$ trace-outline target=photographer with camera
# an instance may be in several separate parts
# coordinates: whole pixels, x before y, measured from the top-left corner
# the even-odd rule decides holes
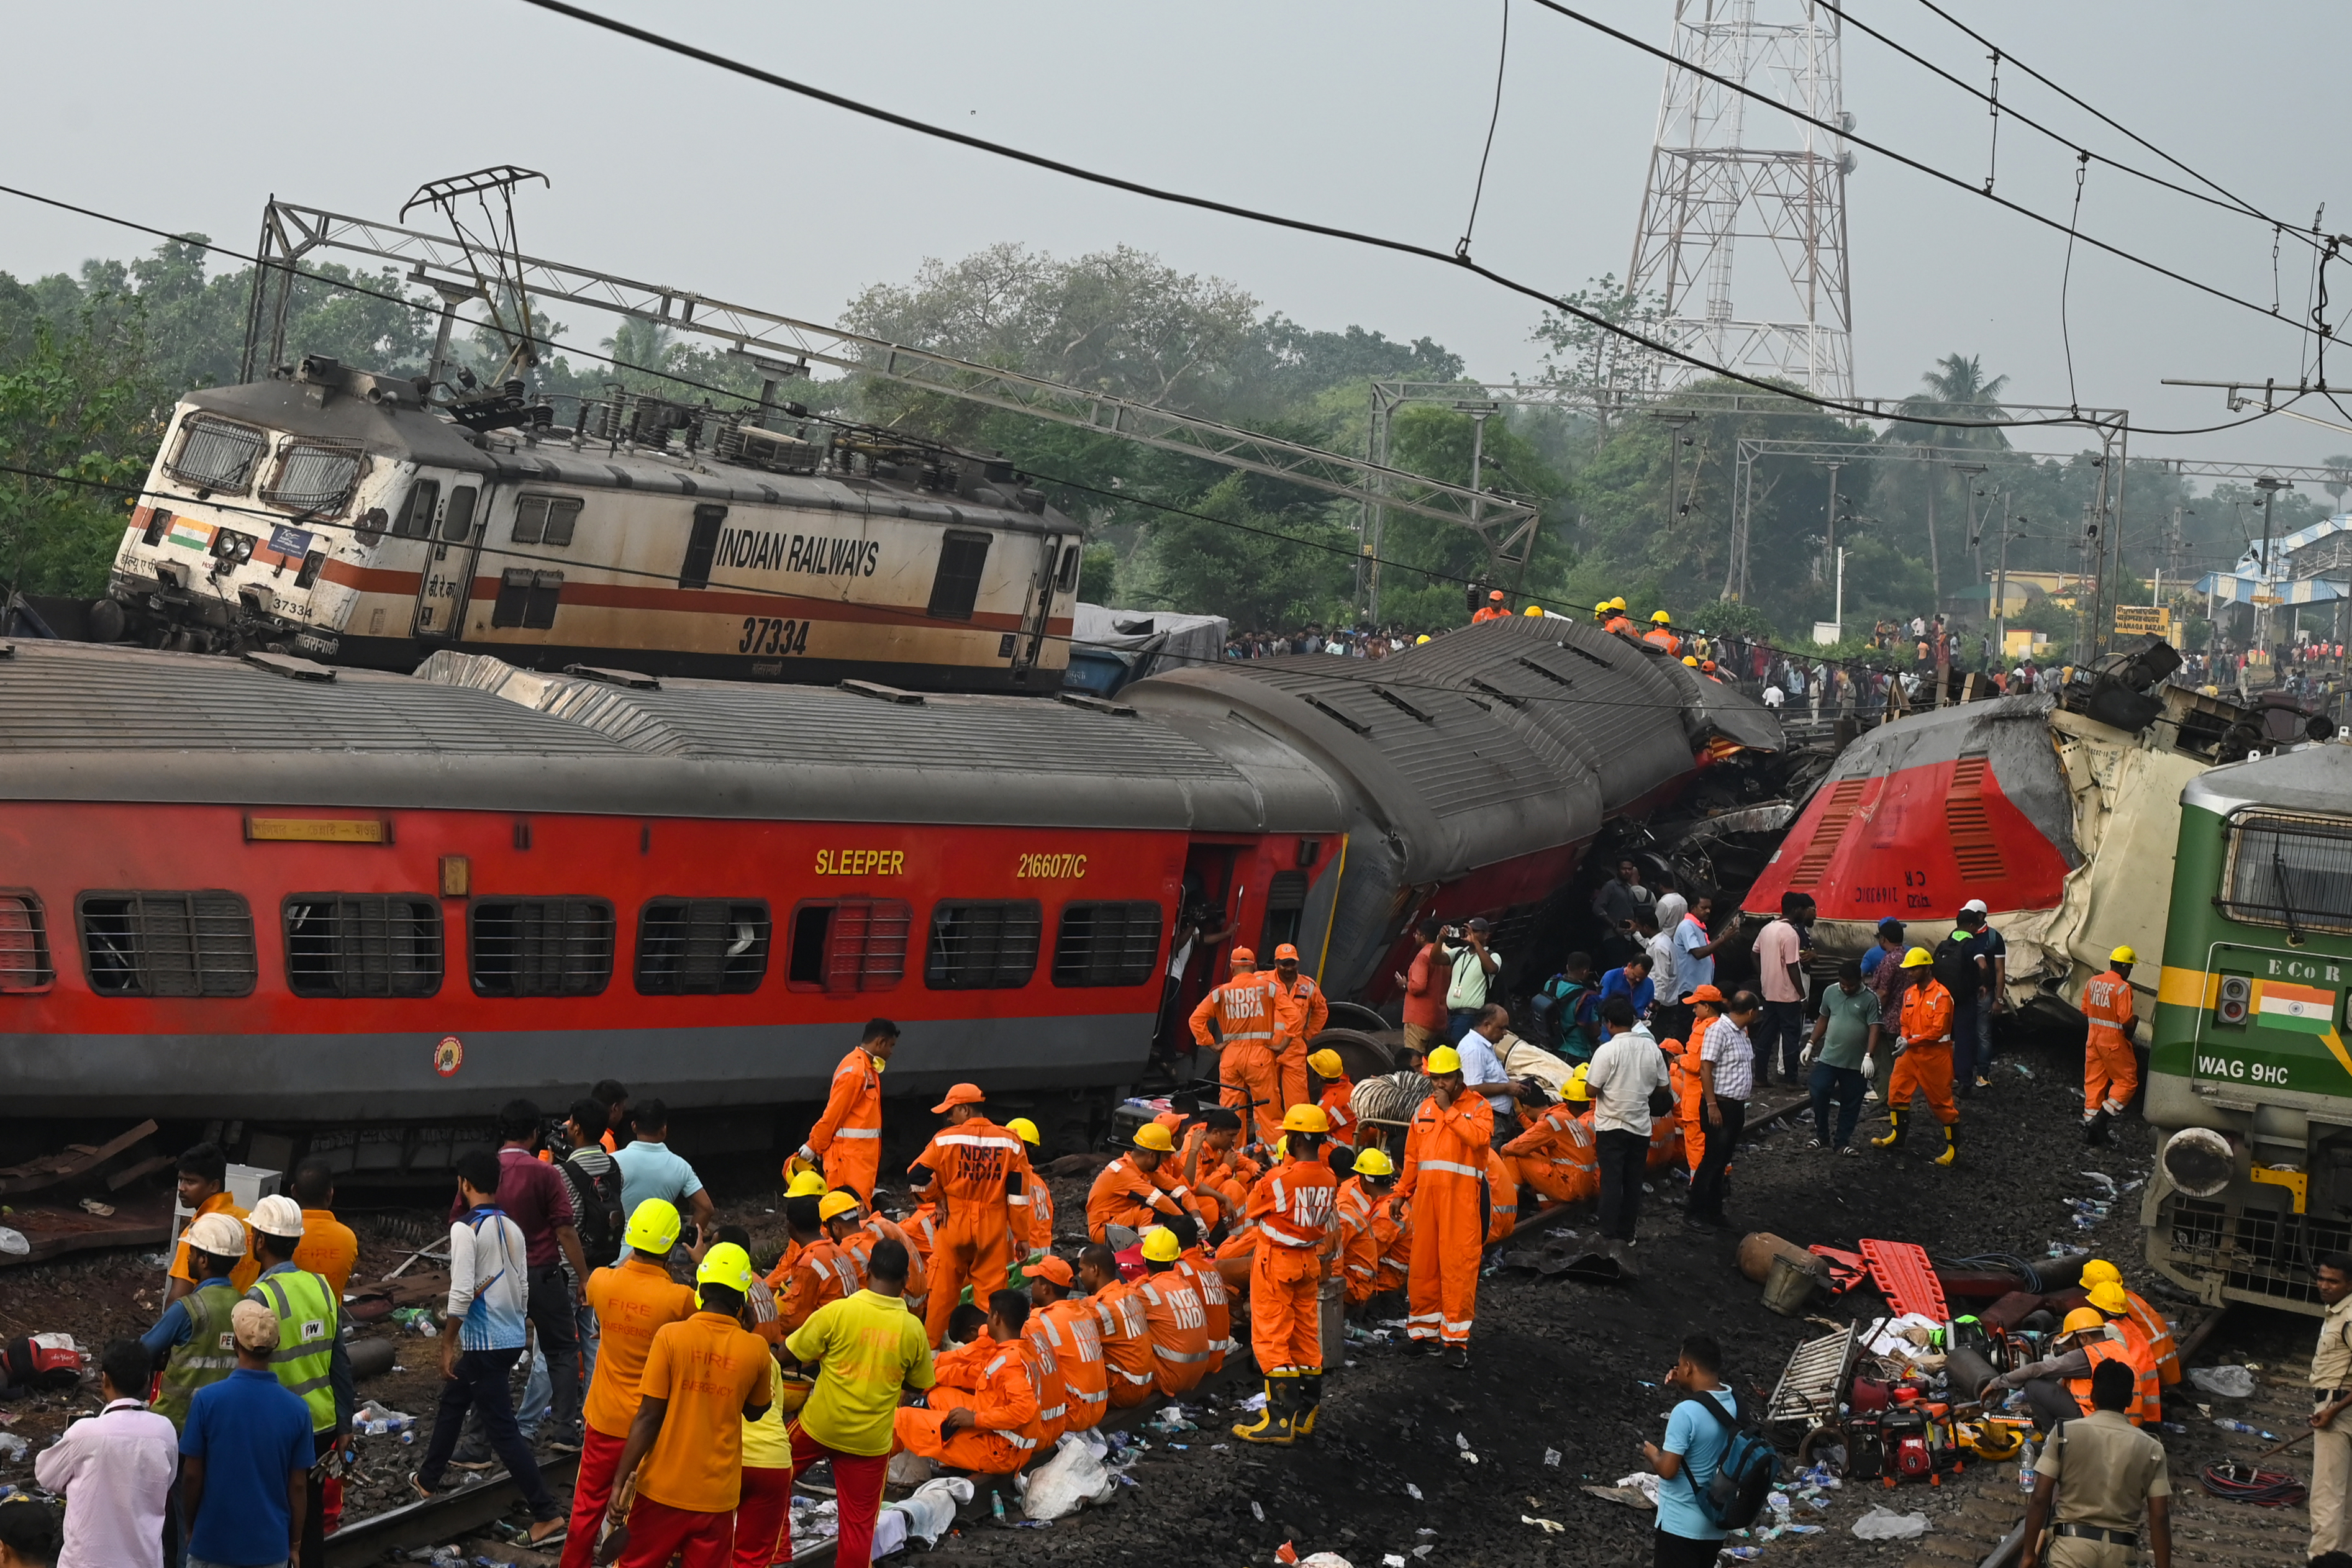
[[[1451,977],[1446,995],[1447,1040],[1457,1040],[1474,1027],[1488,1000],[1490,983],[1499,969],[1501,956],[1487,947],[1491,924],[1483,917],[1475,917],[1462,926],[1451,927],[1441,933],[1441,941],[1450,964]]]

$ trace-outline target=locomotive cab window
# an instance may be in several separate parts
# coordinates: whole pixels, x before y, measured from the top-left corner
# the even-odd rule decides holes
[[[111,996],[189,997],[242,997],[253,991],[257,973],[253,925],[247,899],[231,892],[108,892],[85,893],[77,899],[77,915],[88,979],[94,993]]]
[[[2228,824],[2228,853],[2218,905],[2227,917],[2246,923],[2299,932],[2352,933],[2352,819],[2250,810],[2233,817]]]
[[[469,968],[474,989],[482,996],[516,997],[593,996],[602,993],[610,978],[614,961],[614,914],[610,902],[590,897],[478,899],[468,911]]]
[[[366,463],[363,449],[356,440],[289,440],[281,450],[272,480],[261,490],[261,498],[271,504],[320,516],[338,516],[348,504]]]
[[[974,610],[992,536],[985,533],[950,529],[945,532],[940,547],[940,559],[926,613],[932,618],[971,620]]]
[[[758,990],[766,971],[771,938],[770,907],[761,901],[657,899],[646,904],[639,918],[635,964],[636,990],[645,995],[743,994]]]
[[[941,901],[933,906],[925,966],[925,985],[930,989],[1015,988],[1026,986],[1034,976],[1041,943],[1043,906],[1035,900],[1009,901]]]
[[[1051,976],[1055,987],[1126,987],[1142,984],[1152,977],[1159,953],[1162,919],[1159,905],[1145,901],[1067,904],[1061,914]]]
[[[709,586],[721,529],[730,510],[726,506],[715,504],[701,504],[695,507],[678,580],[680,588],[702,589]]]
[[[424,895],[329,894],[293,894],[282,907],[289,989],[297,996],[350,998],[430,997],[439,992],[444,968],[442,917],[437,903]]]
[[[165,465],[173,476],[186,484],[222,495],[241,496],[248,491],[268,441],[263,431],[208,415],[191,415],[183,423],[178,447]]]
[[[478,493],[476,486],[465,486],[452,489],[444,516],[440,534],[441,541],[448,543],[466,542],[471,536],[472,521]]]
[[[44,992],[53,986],[54,975],[43,908],[38,898],[29,892],[0,893],[0,994]]]
[[[418,479],[411,485],[394,518],[391,531],[395,538],[417,539],[428,538],[433,535],[435,517],[438,509],[439,483],[430,479]]]
[[[583,502],[579,498],[527,494],[519,498],[510,531],[511,542],[562,549],[571,545]]]
[[[793,908],[788,982],[795,989],[820,989],[834,994],[892,989],[903,976],[912,912],[907,901],[891,899],[844,899],[803,902]]]

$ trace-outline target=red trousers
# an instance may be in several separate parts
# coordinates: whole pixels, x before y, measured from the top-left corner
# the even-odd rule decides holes
[[[791,1562],[793,1554],[790,1524],[793,1470],[789,1468],[759,1468],[747,1465],[741,1470],[741,1494],[735,1518],[734,1568],[768,1568]]]
[[[861,1567],[872,1560],[874,1531],[881,1507],[889,1455],[848,1456],[828,1448],[808,1435],[795,1420],[789,1428],[794,1471],[803,1474],[821,1459],[830,1458],[836,1494],[838,1534],[835,1561],[844,1568]]]
[[[583,1422],[583,1445],[581,1452],[569,1531],[562,1550],[559,1568],[591,1568],[603,1521],[611,1501],[614,1472],[626,1438],[608,1435]]]
[[[703,1512],[678,1509],[639,1495],[633,1505],[628,1521],[628,1543],[618,1561],[618,1568],[667,1568],[674,1557],[682,1559],[681,1568],[732,1568],[735,1539],[735,1512]]]
[[[1270,1245],[1262,1239],[1254,1256],[1249,1296],[1253,1354],[1262,1374],[1271,1375],[1278,1370],[1295,1370],[1318,1375],[1322,1369],[1319,1298],[1322,1261],[1312,1249]]]

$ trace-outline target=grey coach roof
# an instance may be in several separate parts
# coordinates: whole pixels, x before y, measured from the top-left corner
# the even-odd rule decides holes
[[[2301,745],[2292,751],[2215,768],[2191,779],[2183,789],[2181,801],[2225,816],[2243,808],[2257,807],[2332,816],[2352,816],[2352,747],[2332,742]]]
[[[415,676],[339,669],[331,681],[294,679],[230,658],[59,643],[19,642],[0,666],[0,799],[559,811],[674,817],[1329,832],[1343,825],[1333,789],[1300,756],[1232,719],[1172,727],[1130,713],[1095,711],[1044,698],[929,696],[904,704],[839,689],[675,679],[644,691],[588,679],[524,673],[488,656],[440,653]],[[1247,757],[1247,776],[1226,758]]]

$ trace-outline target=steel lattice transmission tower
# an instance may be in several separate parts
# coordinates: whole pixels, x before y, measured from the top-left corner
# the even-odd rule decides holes
[[[1845,181],[1854,163],[1843,138],[1696,74],[1696,67],[1828,124],[1853,129],[1842,106],[1839,18],[1806,0],[1676,0],[1673,47],[1628,279],[1633,299],[1663,301],[1664,340],[1706,361],[1752,374],[1785,378],[1816,395],[1850,397],[1853,384]],[[1677,361],[1661,361],[1654,374],[1668,388],[1705,373]],[[1734,308],[1733,271],[1735,247],[1748,251],[1740,309]]]

